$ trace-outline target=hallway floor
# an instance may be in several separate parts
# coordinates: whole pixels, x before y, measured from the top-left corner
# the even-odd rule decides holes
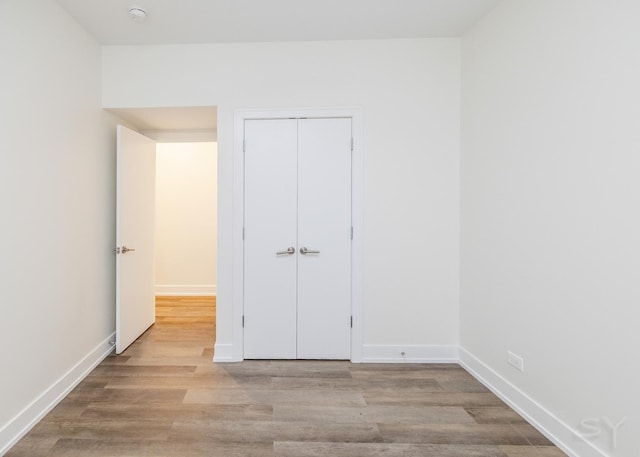
[[[235,364],[215,364],[211,363],[215,330],[215,298],[193,297],[162,297],[157,299],[157,323],[121,355],[108,357],[69,395],[5,456],[10,457],[62,456],[67,457],[205,457],[374,457],[562,457],[563,453],[495,396],[457,365],[397,364],[355,364],[339,361],[247,361]]]

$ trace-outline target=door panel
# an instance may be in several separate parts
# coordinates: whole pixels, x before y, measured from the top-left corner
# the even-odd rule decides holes
[[[248,359],[259,358],[296,359],[296,317],[297,257],[295,253],[297,221],[296,211],[297,197],[297,120],[245,120],[245,179],[244,224],[245,230],[244,253],[244,314],[245,318],[244,337],[244,357]],[[294,253],[277,254],[293,247]]]
[[[154,141],[122,126],[117,126],[117,191],[116,242],[119,252],[116,256],[116,353],[121,353],[155,322],[155,303],[154,286],[155,282],[154,247],[156,152],[156,145]],[[123,247],[133,250],[128,252],[122,252]]]
[[[351,266],[351,118],[331,119],[300,119],[298,131],[298,245],[320,253],[302,254],[298,251],[298,299],[297,358],[350,359]]]

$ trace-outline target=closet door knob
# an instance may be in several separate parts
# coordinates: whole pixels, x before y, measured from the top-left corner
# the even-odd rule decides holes
[[[295,253],[295,249],[294,247],[290,247],[286,249],[288,250],[275,252],[277,256],[286,255],[291,255]]]
[[[306,247],[302,247],[301,249],[300,247],[300,253],[304,255],[309,254],[318,254],[321,252],[318,250],[310,250]]]

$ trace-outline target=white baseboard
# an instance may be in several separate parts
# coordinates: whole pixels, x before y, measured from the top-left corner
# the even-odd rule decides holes
[[[571,457],[606,457],[608,456],[583,437],[578,432],[523,392],[468,351],[460,346],[459,350],[461,366],[512,408],[543,434],[559,448]]]
[[[364,345],[362,348],[362,358],[358,363],[459,363],[458,346],[452,345],[383,345]],[[233,344],[226,344],[215,342],[213,362],[237,362],[242,360],[234,357]]]
[[[111,353],[114,347],[110,342],[115,340],[115,332],[100,343],[88,354],[19,413],[4,426],[0,430],[0,455],[4,455],[12,447],[34,426],[49,412],[106,357]]]
[[[217,289],[215,285],[165,285],[157,284],[155,287],[155,292],[156,296],[216,296]]]
[[[361,363],[458,363],[459,359],[458,352],[458,346],[454,345],[363,345]]]
[[[237,362],[241,361],[234,358],[233,353],[233,344],[224,344],[216,342],[214,346],[214,353],[213,362]]]

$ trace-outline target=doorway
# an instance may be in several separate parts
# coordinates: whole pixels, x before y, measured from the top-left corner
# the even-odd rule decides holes
[[[140,170],[135,167],[134,176],[140,173],[154,174],[154,196],[151,200],[156,224],[152,223],[152,232],[145,239],[157,241],[151,244],[150,262],[155,264],[156,276],[148,281],[151,296],[188,298],[192,302],[196,297],[215,304],[216,286],[217,204],[217,110],[214,106],[193,108],[137,108],[108,110],[130,127],[127,131],[136,130],[130,136],[144,139],[151,144],[154,159],[150,169]],[[182,308],[187,319],[193,311],[186,306],[181,306],[171,310],[175,319],[175,312]],[[128,248],[127,262],[144,253]],[[118,202],[130,200],[120,190],[120,183],[118,187]],[[135,179],[126,187],[135,194],[138,188]],[[207,306],[208,311],[213,310],[211,321],[215,322],[215,307]],[[119,311],[123,310],[123,303],[117,291]],[[119,232],[120,244],[126,242]],[[147,213],[146,209],[131,214]],[[117,282],[122,283],[120,273]],[[186,300],[174,300],[175,304]],[[161,320],[165,318],[154,313]],[[144,306],[133,303],[135,307]]]
[[[215,336],[217,231],[217,142],[191,142],[187,143],[156,143],[156,206],[155,229],[155,308],[156,326],[171,328],[182,326],[191,332],[201,330],[211,331],[210,338]]]
[[[245,149],[250,148],[249,139],[245,137],[245,122],[253,120],[283,120],[330,119],[345,118],[351,120],[351,139],[349,147],[351,154],[351,227],[347,229],[348,236],[353,237],[350,241],[350,288],[349,301],[350,313],[345,320],[348,329],[349,351],[346,356],[333,356],[337,358],[349,358],[354,362],[360,361],[362,356],[362,294],[363,246],[362,157],[362,111],[357,108],[320,108],[322,109],[236,110],[235,123],[233,216],[233,337],[232,344],[225,344],[217,341],[214,361],[240,361],[245,359],[245,315],[248,289],[245,285],[247,264],[246,265],[245,227],[247,178],[245,174]],[[315,255],[313,246],[299,246],[295,245],[296,257]],[[292,245],[288,244],[281,249],[288,253]],[[307,252],[298,254],[300,248],[308,248]],[[312,358],[325,358],[317,355],[306,356]],[[299,320],[297,314],[294,320]],[[301,356],[296,352],[296,358]]]
[[[245,283],[244,326],[245,358],[318,359],[350,359],[351,273],[351,165],[352,123],[351,118],[306,118],[302,119],[262,119],[245,121],[244,277]]]

